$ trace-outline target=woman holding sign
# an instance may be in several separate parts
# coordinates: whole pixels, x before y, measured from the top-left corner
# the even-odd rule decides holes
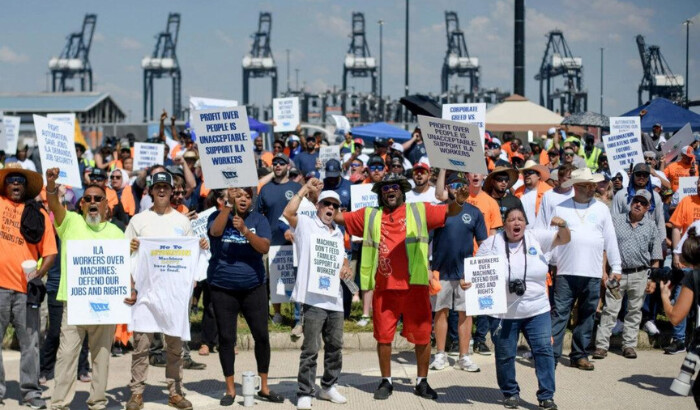
[[[495,316],[497,320],[491,320],[492,336],[495,347],[496,370],[499,387],[504,395],[504,407],[509,408],[519,408],[519,387],[515,378],[515,358],[519,333],[522,332],[531,348],[539,387],[537,394],[540,408],[557,409],[553,399],[555,388],[555,361],[551,342],[552,330],[550,315],[550,306],[546,289],[546,278],[548,270],[548,260],[545,254],[550,252],[554,247],[568,243],[570,239],[570,232],[565,221],[557,217],[552,218],[551,225],[558,227],[558,231],[531,229],[526,230],[526,220],[523,210],[519,208],[510,208],[505,212],[504,232],[489,237],[479,248],[477,256],[506,255],[507,281],[507,313]],[[472,283],[465,283],[463,287],[468,290]]]

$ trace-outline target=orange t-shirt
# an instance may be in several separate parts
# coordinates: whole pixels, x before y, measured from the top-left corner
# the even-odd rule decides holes
[[[683,235],[692,223],[700,219],[700,196],[696,195],[687,196],[680,201],[669,221],[673,226],[681,229],[681,235]]]
[[[406,234],[406,206],[402,205],[394,210],[383,209],[381,224],[382,228],[379,246],[379,258],[375,280],[375,290],[404,290],[409,289],[408,257],[405,244]],[[447,210],[447,205],[432,205],[425,202],[427,230],[432,230],[444,226]],[[362,237],[364,229],[365,208],[350,212],[343,212],[347,232],[351,235]]]
[[[672,189],[674,192],[678,190],[679,184],[679,177],[686,177],[690,175],[691,164],[685,165],[680,162],[673,162],[664,169],[664,173],[667,177],[672,186]]]
[[[473,206],[477,207],[483,214],[487,232],[488,235],[491,229],[496,229],[503,226],[499,205],[495,200],[483,191],[481,191],[476,196],[470,195],[466,202]]]
[[[509,141],[501,146],[501,149],[507,153],[509,160],[513,157],[511,156],[516,152],[514,151],[513,151],[511,142]]]
[[[183,204],[180,204],[174,209],[181,214],[185,214],[189,213],[189,208]]]
[[[45,228],[44,235],[39,243],[33,244],[26,242],[20,231],[20,222],[24,207],[23,203],[17,204],[0,195],[0,253],[3,257],[3,261],[0,265],[0,288],[9,289],[23,293],[27,293],[27,285],[26,276],[21,267],[21,263],[26,260],[37,260],[43,257],[57,254],[57,249],[53,225],[47,213],[43,212]]]

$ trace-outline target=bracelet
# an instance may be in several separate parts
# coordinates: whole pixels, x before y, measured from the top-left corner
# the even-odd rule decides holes
[[[302,199],[303,201],[303,196],[302,196],[297,193],[299,192],[295,193],[295,196],[299,197],[301,201]]]
[[[58,192],[58,186],[55,186],[54,190],[51,191],[47,190],[46,191],[47,194],[50,195],[56,195]]]

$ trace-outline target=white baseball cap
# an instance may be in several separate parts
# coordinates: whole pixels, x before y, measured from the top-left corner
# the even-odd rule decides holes
[[[318,198],[319,202],[326,199],[332,199],[336,201],[339,205],[341,202],[339,196],[335,191],[330,190],[326,190],[321,192]]]

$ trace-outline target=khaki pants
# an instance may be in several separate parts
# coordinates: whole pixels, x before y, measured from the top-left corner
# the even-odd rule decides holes
[[[105,394],[108,380],[109,361],[115,329],[115,325],[97,325],[71,326],[67,324],[67,307],[64,303],[60,341],[55,368],[55,390],[52,397],[52,408],[69,407],[75,395],[76,378],[79,356],[85,336],[87,335],[92,362],[92,378],[89,397],[87,401],[88,408],[92,410],[100,410],[106,408],[108,401]]]
[[[615,299],[609,289],[606,288],[605,306],[604,306],[597,332],[595,344],[596,348],[609,349],[609,342],[612,331],[622,306],[622,301],[626,293],[627,297],[627,313],[624,319],[623,338],[623,348],[631,347],[636,349],[638,340],[639,328],[642,317],[642,308],[646,295],[646,288],[648,276],[647,270],[642,270],[637,272],[621,275],[619,292],[621,297],[619,300]]]
[[[143,394],[147,377],[149,364],[149,350],[153,337],[153,333],[148,333],[134,332],[133,336],[134,340],[134,350],[132,354],[132,362],[131,371],[132,379],[129,385],[132,394]],[[183,374],[182,343],[180,338],[163,334],[166,346],[166,372],[165,374],[170,396],[177,394],[182,396],[182,378]]]

